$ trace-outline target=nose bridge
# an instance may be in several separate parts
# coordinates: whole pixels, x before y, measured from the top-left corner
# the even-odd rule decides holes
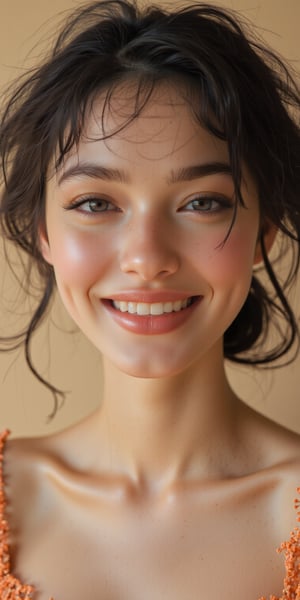
[[[171,226],[166,217],[160,214],[150,214],[145,212],[139,214],[127,224],[127,229],[126,234],[121,242],[120,255],[120,267],[125,272],[136,272],[143,280],[150,280],[159,277],[167,276],[173,273],[178,269],[179,261],[176,249],[174,235],[172,236]]]

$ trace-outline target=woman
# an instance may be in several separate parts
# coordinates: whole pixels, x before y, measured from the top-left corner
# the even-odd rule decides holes
[[[30,352],[31,338],[47,311],[55,286],[75,323],[103,354],[104,388],[102,407],[88,419],[66,431],[41,439],[10,441],[6,446],[2,477],[2,571],[0,581],[1,597],[45,600],[192,599],[252,600],[273,593],[284,598],[300,598],[297,531],[286,545],[287,565],[275,550],[295,526],[293,502],[300,476],[300,438],[246,407],[229,387],[224,370],[224,358],[252,364],[271,363],[284,356],[298,338],[296,320],[267,256],[277,232],[297,248],[290,278],[296,277],[299,252],[299,130],[297,125],[298,91],[285,67],[271,52],[248,40],[236,20],[222,10],[201,4],[169,12],[150,7],[140,13],[133,4],[117,0],[92,3],[74,14],[63,30],[49,59],[19,86],[4,110],[0,137],[3,172],[2,219],[5,235],[27,252],[38,269],[42,287],[41,302],[28,327],[24,342],[29,367],[35,371]],[[263,262],[273,289],[267,291],[253,274],[253,268]],[[280,323],[282,335],[265,349],[263,344],[271,325]],[[53,383],[45,382],[58,397]]]

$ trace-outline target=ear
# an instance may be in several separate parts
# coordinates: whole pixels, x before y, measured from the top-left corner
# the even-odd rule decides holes
[[[45,261],[49,263],[49,264],[53,264],[52,262],[51,251],[49,243],[48,236],[45,223],[39,227],[38,235],[39,237],[39,245],[41,253]]]
[[[266,253],[269,254],[274,243],[278,229],[271,221],[265,220],[262,227],[260,229],[259,236],[257,241],[253,264],[256,265],[263,261],[262,246],[262,240]]]

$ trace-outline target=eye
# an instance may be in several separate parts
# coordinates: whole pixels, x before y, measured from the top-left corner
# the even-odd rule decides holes
[[[231,209],[233,206],[232,202],[224,196],[219,195],[202,194],[204,195],[199,195],[190,200],[189,202],[184,205],[183,210],[192,212],[207,213],[214,213],[219,212],[226,209]]]
[[[86,197],[75,200],[70,205],[66,206],[66,210],[72,210],[77,209],[79,212],[87,214],[98,213],[106,213],[104,212],[119,210],[114,204],[107,199],[95,196]]]

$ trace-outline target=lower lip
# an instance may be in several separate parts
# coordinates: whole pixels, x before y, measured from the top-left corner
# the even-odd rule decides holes
[[[185,323],[191,316],[196,308],[202,300],[202,296],[200,296],[195,300],[186,308],[182,309],[178,312],[166,313],[156,316],[151,315],[141,316],[135,314],[131,314],[127,312],[122,312],[116,309],[115,309],[110,300],[102,300],[102,303],[115,321],[119,325],[124,329],[131,332],[142,335],[157,335],[171,332]]]

